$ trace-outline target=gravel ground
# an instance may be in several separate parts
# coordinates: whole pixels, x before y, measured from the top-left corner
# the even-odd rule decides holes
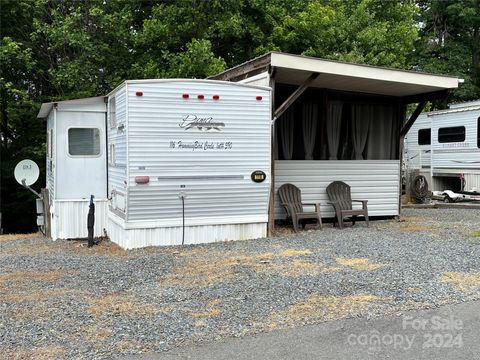
[[[180,247],[152,248],[130,251],[124,251],[108,241],[90,250],[77,241],[49,241],[35,234],[0,237],[0,352],[8,358],[114,358],[122,355],[165,350],[188,343],[240,336],[276,329],[349,317],[365,316],[374,317],[410,309],[435,307],[444,304],[480,299],[480,210],[450,209],[406,209],[401,223],[392,220],[372,221],[369,229],[362,222],[341,231],[326,225],[323,231],[309,230],[294,235],[282,230],[276,238]]]

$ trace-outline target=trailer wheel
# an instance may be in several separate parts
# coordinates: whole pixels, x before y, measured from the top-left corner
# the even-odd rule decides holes
[[[452,203],[455,201],[447,195],[445,195],[443,202],[446,203]]]

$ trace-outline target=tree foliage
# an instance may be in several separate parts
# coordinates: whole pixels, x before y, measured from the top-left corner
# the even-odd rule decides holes
[[[453,101],[465,101],[480,98],[480,0],[418,0],[418,5],[421,11],[418,20],[420,27],[420,36],[415,45],[415,50],[411,57],[411,65],[417,70],[455,75],[464,78],[465,82],[454,94]]]
[[[40,163],[44,180],[45,124],[35,118],[41,102],[101,95],[110,91],[125,79],[152,78],[204,78],[272,50],[368,64],[461,75],[467,81],[454,96],[458,101],[479,98],[479,0],[404,0],[398,1],[364,0],[64,0],[0,0],[1,25],[0,48],[1,71],[0,75],[1,177],[1,209],[5,231],[34,229],[33,196],[16,184],[12,177],[14,164],[25,157]]]

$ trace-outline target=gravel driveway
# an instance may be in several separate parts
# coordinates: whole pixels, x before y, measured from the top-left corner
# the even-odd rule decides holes
[[[283,234],[275,238],[180,247],[158,248],[124,251],[107,241],[90,250],[77,241],[49,241],[37,235],[0,236],[0,352],[8,358],[108,358],[128,354],[164,350],[184,344],[238,336],[304,324],[357,316],[373,317],[409,309],[434,307],[443,304],[480,299],[480,210],[460,209],[406,209],[402,221],[372,221],[369,229],[362,222],[341,231],[326,225],[323,231],[305,231],[298,234]]]

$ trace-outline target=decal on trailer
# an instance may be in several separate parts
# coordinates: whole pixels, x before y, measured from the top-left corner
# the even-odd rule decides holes
[[[201,131],[208,131],[213,129],[219,131],[226,126],[223,122],[217,122],[213,120],[213,117],[205,117],[201,118],[194,114],[190,114],[185,116],[179,126],[185,130],[188,130],[192,128],[196,128]]]

